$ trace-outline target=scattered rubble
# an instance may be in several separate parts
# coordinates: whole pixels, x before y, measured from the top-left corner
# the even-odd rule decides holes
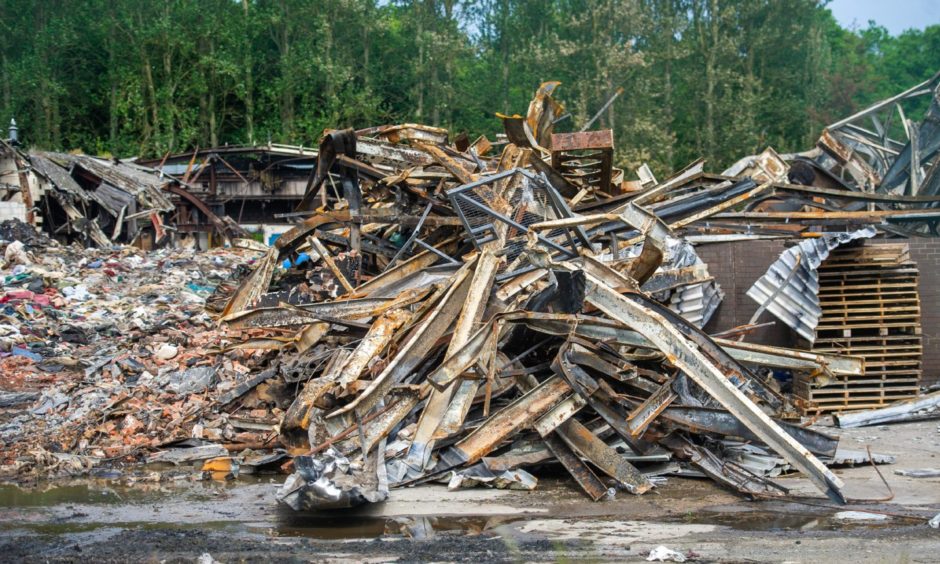
[[[142,450],[153,450],[170,441],[192,438],[191,430],[180,427],[211,405],[198,394],[217,381],[217,389],[231,388],[250,371],[251,359],[247,353],[231,353],[223,358],[218,350],[221,332],[205,310],[207,298],[231,284],[232,270],[249,263],[258,252],[221,248],[208,252],[168,249],[147,253],[129,246],[113,250],[83,249],[51,243],[33,249],[30,261],[4,270],[0,300],[4,320],[0,326],[0,365],[6,402],[13,404],[35,401],[28,411],[2,421],[0,432],[4,445],[3,474],[7,477],[27,477],[37,460],[27,453],[37,448],[76,453],[91,460],[117,459]],[[236,440],[237,431],[218,422],[217,436]],[[199,388],[197,373],[212,375]],[[41,394],[31,391],[41,383]]]
[[[829,466],[892,460],[839,450],[837,437],[793,423],[814,399],[786,393],[774,372],[785,371],[813,389],[866,375],[866,357],[743,342],[766,310],[812,344],[826,313],[819,296],[820,265],[830,254],[884,234],[935,236],[940,212],[932,125],[923,123],[918,146],[862,135],[859,121],[891,106],[888,101],[830,127],[812,152],[782,156],[771,150],[743,160],[719,175],[706,173],[701,160],[660,182],[644,167],[634,183],[612,164],[612,132],[554,133],[552,124],[564,110],[554,98],[559,83],[544,83],[523,116],[503,116],[505,139],[451,137],[448,131],[418,124],[325,132],[292,227],[268,248],[249,243],[203,252],[167,248],[147,253],[100,239],[98,250],[26,238],[7,243],[0,345],[6,389],[16,392],[42,382],[40,396],[4,396],[6,404],[32,406],[0,422],[4,477],[84,472],[117,461],[193,465],[225,479],[266,469],[292,472],[276,498],[296,511],[336,509],[384,501],[393,489],[436,480],[455,488],[477,485],[533,490],[538,466],[559,464],[591,500],[646,493],[670,475],[705,477],[753,499],[785,496],[787,490],[770,478],[797,470],[833,501],[846,502],[842,482]],[[725,296],[693,244],[764,238],[800,238],[747,293],[761,306],[751,323],[718,337],[702,330]],[[34,154],[34,167],[69,163],[101,178],[122,165],[69,156]],[[134,196],[146,208],[166,197],[149,184]],[[114,233],[138,210],[121,207]],[[940,77],[906,93],[937,92]],[[854,416],[875,424],[891,421],[870,413]],[[685,558],[666,548],[659,560]],[[155,212],[149,216],[155,230],[165,227]],[[23,229],[3,224],[0,234]]]

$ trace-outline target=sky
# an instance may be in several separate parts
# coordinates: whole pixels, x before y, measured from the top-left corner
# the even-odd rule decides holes
[[[839,23],[848,29],[863,28],[867,27],[869,19],[888,29],[892,35],[896,35],[910,28],[923,29],[927,26],[940,23],[940,0],[833,0],[828,6]]]

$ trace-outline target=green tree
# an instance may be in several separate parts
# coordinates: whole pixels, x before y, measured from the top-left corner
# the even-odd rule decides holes
[[[502,130],[495,113],[523,113],[537,85],[549,79],[563,82],[558,94],[571,116],[555,126],[557,131],[578,130],[619,86],[626,90],[594,126],[614,129],[617,162],[629,170],[646,161],[662,176],[703,155],[715,171],[770,144],[784,153],[810,147],[824,125],[925,79],[940,69],[940,25],[893,36],[875,23],[856,31],[840,27],[822,0],[239,0],[85,0],[0,0],[0,118],[17,117],[26,143],[45,148],[125,155],[158,155],[203,146],[271,141],[315,145],[323,129],[418,121],[491,138]],[[909,119],[921,119],[925,103],[904,108]]]

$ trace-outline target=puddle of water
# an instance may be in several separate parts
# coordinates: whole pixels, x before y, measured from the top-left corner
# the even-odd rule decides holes
[[[0,489],[0,507],[8,508],[25,507],[41,507],[72,503],[105,503],[112,502],[116,503],[120,500],[116,494],[109,490],[95,490],[86,485],[79,485],[53,488],[43,491],[24,490],[12,485],[2,485]]]
[[[468,535],[476,535],[499,526],[527,519],[520,516],[455,516],[423,517],[322,516],[294,515],[280,515],[278,525],[273,531],[276,536],[308,538],[326,540],[372,539],[390,536],[403,536],[413,538],[424,538],[435,533],[452,532]]]
[[[326,517],[297,516],[293,518],[281,519],[276,523],[243,523],[235,521],[202,521],[198,523],[163,522],[76,522],[72,520],[58,520],[0,525],[0,531],[22,530],[42,535],[68,535],[98,531],[135,529],[152,531],[188,529],[255,533],[279,537],[294,538],[298,537],[320,540],[357,540],[393,537],[426,538],[438,533],[453,532],[465,535],[475,535],[502,525],[524,519],[520,517],[386,517],[348,516]]]
[[[814,528],[820,523],[820,517],[813,515],[780,513],[780,512],[746,511],[742,512],[703,512],[691,514],[682,520],[685,522],[710,524],[728,527],[736,530],[749,531],[769,531],[806,530],[810,528]]]
[[[197,501],[211,500],[219,493],[248,485],[271,483],[271,478],[260,476],[247,476],[235,482],[177,480],[154,482],[145,481],[130,483],[120,480],[103,480],[83,479],[68,481],[61,483],[41,483],[34,487],[25,488],[10,484],[0,484],[0,508],[52,507],[57,505],[80,504],[109,505],[152,502],[173,498]]]
[[[829,530],[833,531],[859,528],[876,528],[894,526],[898,525],[890,519],[882,521],[846,521],[837,518],[833,515],[807,514],[746,510],[730,512],[713,512],[709,511],[690,514],[683,518],[683,522],[719,525],[742,531],[764,531],[769,532],[786,531]]]

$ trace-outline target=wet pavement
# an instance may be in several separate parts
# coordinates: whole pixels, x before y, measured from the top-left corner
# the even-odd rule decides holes
[[[273,504],[273,493],[281,477],[264,477],[232,482],[121,483],[88,479],[63,485],[34,487],[0,486],[0,559],[17,561],[138,560],[194,561],[205,552],[221,562],[278,559],[301,561],[345,560],[378,561],[471,560],[484,555],[488,561],[577,560],[640,560],[652,547],[662,544],[703,560],[739,560],[743,553],[758,555],[760,561],[802,560],[777,550],[785,545],[805,551],[803,544],[865,542],[869,547],[901,538],[915,561],[940,539],[937,532],[926,527],[920,512],[889,504],[853,508],[872,512],[869,519],[838,519],[838,509],[816,499],[817,505],[788,502],[746,502],[701,480],[672,479],[654,495],[637,498],[623,494],[608,502],[590,503],[561,480],[544,479],[536,493],[476,489],[450,492],[441,485],[396,491],[391,504],[340,514],[299,514]],[[412,514],[400,511],[411,506]]]
[[[299,514],[275,504],[274,493],[283,475],[243,475],[231,481],[202,480],[194,467],[135,468],[105,473],[99,478],[0,487],[0,561],[141,561],[194,562],[206,552],[219,561],[485,561],[643,561],[650,550],[661,544],[701,561],[820,562],[935,562],[940,532],[927,526],[925,521],[940,511],[940,479],[900,477],[893,471],[937,465],[940,439],[936,421],[842,432],[845,445],[871,444],[876,451],[898,456],[898,464],[880,467],[895,498],[883,502],[889,492],[869,465],[837,470],[854,502],[844,508],[816,495],[805,479],[785,476],[779,482],[803,498],[749,502],[706,481],[673,477],[654,491],[639,497],[620,492],[613,500],[590,502],[561,475],[543,474],[535,492],[476,489],[449,491],[441,484],[395,490],[386,503],[341,513]]]

